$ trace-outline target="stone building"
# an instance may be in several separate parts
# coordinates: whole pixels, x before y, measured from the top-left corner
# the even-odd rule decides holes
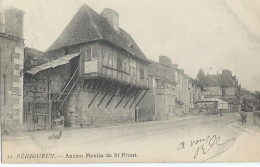
[[[203,87],[202,87],[201,83],[196,80],[192,78],[190,78],[189,88],[190,92],[190,104],[193,106],[190,108],[194,108],[193,104],[194,106],[194,102],[195,103],[204,99]]]
[[[35,126],[48,126],[57,118],[65,119],[65,125],[71,126],[78,125],[82,126],[91,124],[96,125],[107,124],[111,124],[138,120],[138,105],[149,89],[148,84],[148,60],[130,35],[125,31],[119,27],[119,15],[116,11],[106,8],[99,14],[86,5],[82,5],[81,7],[61,34],[45,53],[45,57],[48,57],[48,63],[37,66],[27,71],[26,83],[28,90],[25,97],[28,101],[32,101],[26,106],[36,108],[32,114],[43,121],[37,122]]]
[[[139,107],[139,110],[148,110],[149,112],[150,113],[146,113],[146,119],[151,120],[164,120],[172,118],[177,115],[175,108],[175,93],[176,83],[174,80],[173,76],[174,70],[172,70],[172,68],[165,65],[157,62],[151,61],[151,65],[150,63],[148,67],[149,75],[149,82],[150,90],[144,98],[142,102]]]
[[[0,14],[0,40],[1,72],[1,114],[2,130],[16,129],[20,127],[23,122],[23,111],[22,113],[23,105],[23,73],[24,51],[23,26],[23,20],[24,12],[18,9],[9,7],[10,8],[1,9]]]
[[[140,106],[140,109],[145,109],[149,110],[153,115],[154,120],[160,120],[169,119],[174,117],[180,115],[186,114],[194,108],[194,103],[203,99],[203,89],[201,84],[197,81],[189,77],[188,75],[184,74],[184,70],[178,68],[178,64],[173,64],[170,58],[166,56],[159,56],[159,62],[150,61],[152,63],[148,65],[149,77],[149,82],[150,90]]]
[[[168,67],[169,67],[172,72],[172,74],[171,76],[176,84],[175,93],[175,102],[176,100],[175,108],[176,112],[180,114],[184,114],[188,112],[191,107],[192,109],[192,104],[190,100],[190,89],[191,85],[190,81],[190,77],[184,73],[184,69],[178,69],[178,65],[176,64],[172,64],[172,62],[170,58],[166,56],[160,56],[159,59],[159,63]]]
[[[203,88],[205,91],[205,98],[210,98],[212,97],[221,99],[227,101],[229,105],[229,110],[232,111],[239,111],[241,107],[241,95],[240,97],[241,86],[242,85],[238,84],[238,80],[235,75],[234,77],[232,74],[230,70],[222,70],[222,74],[207,74],[206,76],[201,68],[196,78],[203,86]]]

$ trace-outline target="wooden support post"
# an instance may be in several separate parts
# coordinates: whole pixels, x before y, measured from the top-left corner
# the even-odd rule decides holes
[[[129,108],[130,109],[136,100],[139,96],[142,91],[141,89],[136,96],[135,97],[135,98],[131,104]]]
[[[62,104],[60,106],[60,110],[61,110],[65,102],[71,93],[73,89],[77,83],[77,82],[79,79],[79,78],[78,76],[76,80],[70,89],[69,90],[68,94],[67,95],[62,102]],[[62,116],[64,116],[64,113],[62,109]]]
[[[116,94],[118,90],[120,87],[117,86],[119,85],[118,83],[115,87],[112,97],[111,97],[106,105],[106,109]]]
[[[125,91],[123,96],[120,100],[115,107],[115,110],[117,108],[120,103],[121,103],[124,98],[128,93],[128,91],[129,93],[132,88],[132,86],[130,86],[128,90],[127,88],[126,91]]]
[[[137,91],[135,91],[135,92],[131,94],[128,100],[124,106],[123,108],[125,108],[129,102],[131,98],[135,95]]]
[[[98,95],[102,89],[103,86],[105,85],[106,81],[105,79],[102,83],[101,81],[101,83],[96,94],[89,104],[88,103],[88,107],[90,107],[92,103],[93,103],[95,99]]]
[[[115,84],[111,83],[110,87],[109,87],[104,95],[101,99],[97,106],[98,108],[106,96],[110,91],[113,87],[114,85]]]
[[[134,108],[136,108],[141,101],[149,90],[148,88],[146,91],[140,99]]]

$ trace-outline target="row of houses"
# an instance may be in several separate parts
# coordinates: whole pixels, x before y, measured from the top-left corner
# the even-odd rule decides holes
[[[23,12],[17,9],[11,8],[1,13],[1,91],[1,99],[5,99],[1,105],[3,129],[15,129],[24,128],[30,130],[49,128],[60,123],[66,126],[82,126],[111,124],[127,122],[160,120],[169,119],[177,116],[201,111],[204,106],[210,103],[220,105],[216,109],[227,109],[231,111],[238,111],[240,106],[239,95],[240,86],[236,77],[232,75],[230,71],[226,70],[215,76],[205,75],[201,69],[196,79],[192,78],[185,74],[183,69],[179,69],[177,64],[172,64],[171,59],[166,56],[159,56],[159,62],[155,62],[147,58],[135,42],[131,35],[119,27],[119,15],[116,11],[106,8],[99,14],[84,3],[60,35],[46,51],[42,52],[32,48],[24,47],[23,30]]]

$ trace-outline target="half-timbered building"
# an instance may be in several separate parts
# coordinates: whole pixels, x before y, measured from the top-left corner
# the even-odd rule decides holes
[[[26,79],[28,81],[38,79],[29,87],[40,87],[39,83],[44,84],[46,89],[37,92],[37,90],[26,99],[31,99],[34,106],[38,106],[39,111],[34,110],[39,115],[44,114],[45,116],[41,118],[47,126],[58,118],[64,119],[65,125],[90,125],[111,124],[138,120],[138,106],[149,89],[148,84],[148,60],[130,35],[125,31],[119,27],[119,15],[116,11],[106,8],[99,14],[86,5],[82,5],[81,7],[54,43],[49,47],[45,54],[49,61],[48,62],[27,70]],[[36,94],[40,95],[38,102],[45,101],[45,107],[41,108],[41,104],[37,104]],[[45,96],[45,98],[40,97]]]

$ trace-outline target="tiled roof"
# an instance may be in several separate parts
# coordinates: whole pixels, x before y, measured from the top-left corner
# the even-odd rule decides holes
[[[232,79],[232,75],[226,74],[218,74],[219,82],[221,87],[230,87],[235,86],[235,85]]]
[[[231,87],[235,86],[235,84],[232,78],[232,75],[231,75],[227,73],[222,74],[224,73],[220,74],[215,74],[217,75],[212,74],[208,74],[204,77],[200,77],[200,78],[199,82],[203,85],[208,85],[212,87],[216,86],[223,87]]]
[[[66,27],[61,34],[51,46],[47,50],[47,52],[68,46],[82,43],[100,40],[108,42],[126,51],[132,55],[147,62],[148,60],[132,38],[127,32],[120,28],[119,33],[108,23],[106,19],[97,13],[95,11],[85,4],[81,6],[81,7]]]
[[[195,84],[201,87],[202,87],[202,84],[198,81],[190,77],[190,81]]]
[[[29,70],[34,67],[48,62],[48,58],[45,55],[45,53],[36,49],[32,48],[25,47],[24,52],[24,69],[25,71]]]
[[[175,80],[174,79],[174,69],[170,67],[168,67],[157,62],[151,61],[150,60],[151,64],[148,65],[149,73],[149,75],[151,75],[155,77],[157,77],[161,80],[166,81],[171,83],[176,84]]]

